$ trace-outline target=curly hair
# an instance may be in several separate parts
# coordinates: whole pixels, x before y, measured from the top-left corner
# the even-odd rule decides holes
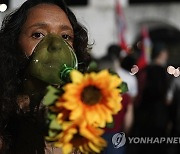
[[[24,71],[26,68],[28,61],[25,55],[20,49],[18,42],[19,36],[23,25],[26,21],[29,9],[39,4],[48,3],[56,5],[60,7],[66,14],[73,28],[74,32],[74,49],[78,58],[79,66],[80,71],[85,71],[90,61],[90,56],[88,52],[89,49],[88,44],[88,37],[86,29],[78,22],[75,16],[71,10],[67,7],[63,0],[27,0],[20,8],[6,16],[2,22],[2,26],[0,32],[0,87],[0,139],[6,140],[4,133],[4,131],[7,126],[9,121],[13,119],[19,109],[16,100],[22,86],[23,76]],[[7,141],[8,143],[8,138]],[[1,148],[0,151],[1,153]]]

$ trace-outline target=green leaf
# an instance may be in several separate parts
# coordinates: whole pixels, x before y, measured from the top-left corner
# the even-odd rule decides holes
[[[91,61],[88,67],[87,73],[88,72],[97,72],[98,70],[98,65],[95,61]]]
[[[55,119],[51,121],[49,127],[50,129],[59,130],[61,129],[61,127],[59,123],[58,123],[56,119]]]
[[[48,113],[48,119],[52,120],[56,118],[56,114]]]
[[[49,130],[48,133],[49,137],[54,137],[59,133],[57,131]]]
[[[124,93],[128,91],[128,87],[126,82],[122,82],[119,88],[121,89],[122,93]]]
[[[54,102],[59,96],[56,94],[59,93],[59,90],[51,86],[48,86],[47,88],[48,92],[47,93],[44,97],[43,100],[43,104],[47,106],[48,106],[54,103]]]
[[[106,128],[114,128],[114,122],[110,123],[108,123],[106,124]]]

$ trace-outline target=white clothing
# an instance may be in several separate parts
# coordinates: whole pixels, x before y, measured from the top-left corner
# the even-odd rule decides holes
[[[128,87],[128,92],[131,97],[135,97],[136,96],[138,92],[138,88],[137,79],[135,76],[129,74],[131,73],[121,67],[118,68],[116,68],[116,73],[121,77],[123,81],[127,83]]]

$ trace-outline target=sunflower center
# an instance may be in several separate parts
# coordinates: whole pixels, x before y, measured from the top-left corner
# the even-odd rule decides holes
[[[89,86],[85,87],[81,95],[81,99],[84,103],[89,105],[93,105],[97,103],[101,100],[102,96],[100,89],[96,88],[98,87],[92,86]]]

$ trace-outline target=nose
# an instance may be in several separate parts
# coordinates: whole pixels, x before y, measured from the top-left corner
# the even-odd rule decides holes
[[[51,52],[56,52],[60,50],[62,46],[61,41],[57,38],[53,38],[50,42],[48,47],[48,51]]]

